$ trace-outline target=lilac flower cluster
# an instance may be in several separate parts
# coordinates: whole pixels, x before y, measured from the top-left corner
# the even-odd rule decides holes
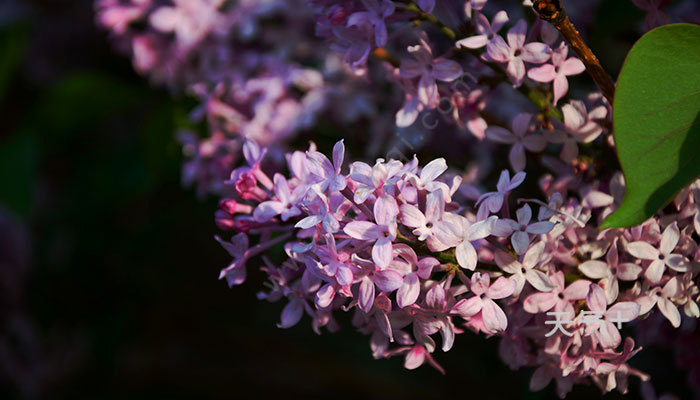
[[[206,120],[210,134],[203,138],[191,131],[178,133],[187,161],[182,171],[185,184],[196,183],[201,194],[221,194],[229,170],[240,161],[241,144],[247,138],[269,147],[281,162],[285,142],[301,131],[313,130],[320,114],[334,126],[343,127],[361,122],[378,140],[366,150],[369,155],[380,155],[382,147],[400,147],[401,142],[412,142],[412,150],[421,145],[414,139],[434,135],[438,125],[442,136],[464,137],[465,131],[472,135],[474,147],[485,138],[488,127],[504,127],[516,112],[540,112],[545,116],[562,117],[556,107],[569,91],[569,77],[584,72],[582,61],[569,56],[569,48],[552,26],[538,21],[531,26],[525,21],[533,16],[528,0],[521,7],[517,3],[494,0],[393,1],[387,0],[228,1],[220,0],[96,0],[98,23],[110,31],[117,45],[132,56],[135,68],[156,82],[164,82],[174,90],[185,90],[202,102],[192,113],[193,120]],[[689,0],[669,9],[670,16],[661,11],[669,2],[635,0],[636,5],[649,12],[646,28],[678,20],[694,20],[700,10]],[[569,5],[569,12],[585,27],[597,1]],[[566,144],[566,156],[576,154],[576,142],[560,136],[552,139]],[[505,112],[501,104],[518,104],[529,99],[533,105]],[[399,128],[403,140],[392,142],[391,130]],[[506,91],[498,84],[505,80],[518,90]],[[376,90],[387,83],[395,88],[389,93]],[[530,144],[527,150],[538,149],[542,143]]]
[[[315,331],[339,329],[338,312],[351,312],[354,328],[368,336],[375,359],[402,355],[409,370],[426,363],[442,371],[434,356],[436,349],[450,350],[457,335],[467,331],[500,337],[500,357],[512,368],[535,367],[530,389],[539,391],[553,379],[562,398],[577,383],[594,383],[604,391],[626,391],[628,377],[650,378],[627,363],[640,349],[634,337],[621,334],[621,326],[658,313],[675,328],[698,318],[700,255],[700,182],[680,193],[674,204],[638,228],[598,230],[599,223],[619,206],[625,189],[622,174],[609,161],[614,145],[609,102],[585,86],[570,91],[570,78],[586,70],[554,28],[541,21],[527,24],[535,16],[530,3],[492,0],[392,1],[387,0],[217,1],[98,0],[98,18],[132,54],[137,70],[176,89],[185,89],[202,101],[191,116],[208,121],[209,136],[204,139],[189,131],[179,134],[188,158],[184,168],[185,182],[197,182],[202,193],[215,192],[221,197],[216,226],[234,235],[217,239],[234,259],[220,274],[231,286],[245,282],[248,263],[262,259],[270,290],[258,296],[269,301],[286,301],[278,327],[292,327],[307,314]],[[348,142],[367,144],[363,154],[370,159],[390,147],[397,157],[384,156],[372,164],[345,161],[344,141],[337,142],[329,159],[312,144],[307,152],[284,153],[284,142],[303,131],[314,132],[322,114],[324,123],[347,135]],[[584,28],[597,1],[567,4],[567,13]],[[650,13],[646,27],[679,19],[660,16],[661,1],[634,1]],[[420,167],[417,158],[404,157],[422,146],[443,156]],[[284,247],[285,261],[274,261],[265,254],[272,246]],[[698,6],[690,0],[675,6],[691,19]],[[550,324],[555,314],[563,325],[553,333]],[[474,164],[446,166],[450,157]],[[286,160],[289,177],[280,172]]]
[[[189,130],[178,133],[187,161],[183,169],[183,180],[186,185],[197,183],[200,194],[222,194],[223,183],[231,168],[239,162],[242,142],[246,138],[271,147],[280,161],[280,145],[301,131],[313,129],[319,114],[336,126],[346,126],[366,117],[381,142],[389,140],[392,126],[411,130],[406,136],[432,135],[434,114],[451,125],[444,127],[457,136],[465,129],[477,140],[482,140],[489,125],[482,113],[489,99],[502,100],[493,95],[498,79],[505,78],[526,94],[536,82],[553,82],[555,105],[568,91],[567,76],[584,71],[578,58],[567,58],[568,47],[560,40],[556,51],[549,47],[558,41],[556,34],[540,23],[528,31],[525,19],[518,19],[503,37],[496,33],[510,20],[507,11],[497,12],[492,26],[481,11],[486,2],[467,2],[468,13],[453,22],[470,25],[475,33],[460,40],[446,25],[447,39],[427,36],[428,27],[411,28],[416,17],[435,11],[454,10],[462,6],[459,1],[405,4],[384,0],[348,1],[249,1],[227,2],[220,0],[175,1],[131,0],[98,0],[97,8],[99,24],[109,29],[117,45],[132,55],[135,68],[155,81],[164,83],[174,90],[184,90],[202,102],[191,114],[193,121],[207,121],[209,133],[205,138]],[[382,94],[376,90],[377,84],[390,83],[398,90]],[[446,42],[453,48],[442,56],[434,48],[443,48]],[[375,111],[384,104],[392,111],[380,114]],[[371,55],[379,60],[379,65],[369,64]],[[324,44],[312,32],[314,25],[316,34],[329,42]],[[533,41],[539,34],[547,43]],[[376,147],[370,153],[379,154]]]
[[[236,188],[236,196],[222,200],[218,223],[237,232],[229,241],[216,237],[234,259],[220,274],[231,286],[244,283],[247,261],[282,242],[287,259],[276,265],[263,256],[270,289],[258,296],[269,301],[286,301],[278,327],[292,327],[308,314],[315,331],[340,329],[335,316],[339,312],[352,312],[355,329],[369,336],[374,358],[403,355],[406,368],[413,369],[426,362],[441,370],[433,355],[437,348],[450,351],[456,336],[467,329],[487,336],[500,335],[501,358],[512,368],[535,366],[530,389],[539,391],[553,379],[562,397],[577,383],[593,382],[606,392],[616,388],[625,393],[630,374],[646,381],[649,377],[626,363],[639,349],[631,336],[623,339],[616,322],[630,322],[657,309],[677,328],[681,323],[681,310],[688,318],[698,318],[698,245],[692,236],[700,229],[697,188],[681,193],[677,201],[678,214],[668,214],[631,229],[596,230],[598,221],[613,210],[620,199],[592,185],[582,190],[572,174],[546,178],[540,183],[549,200],[519,199],[513,194],[523,183],[527,174],[502,171],[495,191],[482,193],[472,205],[461,196],[462,178],[448,173],[445,159],[437,159],[420,168],[417,159],[406,162],[378,159],[374,165],[353,161],[343,174],[344,142],[337,142],[330,159],[311,146],[308,151],[288,154],[289,178],[275,172],[271,179],[259,166],[266,151],[252,142],[245,143],[249,166],[234,170],[229,183]],[[548,336],[547,315],[548,311],[565,314],[567,329]],[[608,184],[611,193],[619,193],[623,188],[618,174]],[[250,235],[260,236],[258,245],[250,246]],[[591,323],[592,313],[599,317]]]
[[[334,52],[318,46],[313,35],[313,15],[303,1],[283,1],[279,0],[230,2],[221,0],[163,1],[146,0],[100,0],[96,3],[98,24],[110,30],[118,47],[132,55],[134,67],[157,83],[164,83],[174,91],[184,91],[199,100],[200,105],[190,113],[193,122],[206,121],[209,133],[205,138],[190,130],[177,132],[187,161],[183,167],[183,180],[186,185],[197,184],[200,195],[223,192],[222,183],[239,160],[243,138],[253,139],[264,145],[280,144],[295,134],[313,126],[317,116],[332,101],[344,102],[347,110],[340,122],[349,124],[371,110],[360,90],[365,83],[343,71],[344,67]]]

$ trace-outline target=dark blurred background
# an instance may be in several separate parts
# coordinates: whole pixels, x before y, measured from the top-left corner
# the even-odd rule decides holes
[[[94,27],[92,1],[54,1],[0,0],[0,257],[0,399],[30,398],[53,399],[206,399],[284,396],[291,398],[440,398],[456,396],[490,399],[555,399],[552,385],[538,394],[527,391],[531,370],[512,372],[498,360],[496,339],[486,340],[471,334],[460,335],[452,352],[436,355],[448,372],[445,377],[426,365],[415,372],[402,369],[403,358],[372,361],[367,338],[354,332],[346,315],[340,321],[344,328],[340,333],[315,335],[306,319],[291,330],[275,328],[282,305],[257,301],[255,294],[261,287],[262,275],[252,272],[246,285],[232,289],[217,279],[219,270],[229,262],[229,255],[213,240],[215,199],[198,200],[193,190],[180,185],[181,154],[172,132],[187,124],[187,113],[195,103],[149,85],[146,79],[134,73],[128,58],[116,53],[105,34]],[[618,34],[641,20],[643,14],[622,0],[608,0],[594,41],[611,40],[623,47],[601,58],[616,71],[626,50],[635,38]],[[659,374],[662,388],[683,394],[684,374],[665,367],[673,363],[663,352],[639,358],[639,367]],[[596,388],[577,387],[571,398],[600,397]]]

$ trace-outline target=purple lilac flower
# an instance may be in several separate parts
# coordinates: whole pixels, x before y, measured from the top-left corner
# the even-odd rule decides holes
[[[552,63],[533,68],[528,71],[527,76],[536,81],[545,83],[549,82],[553,82],[554,98],[554,105],[567,93],[569,85],[566,76],[579,74],[585,71],[585,65],[577,58],[571,57],[567,59],[568,47],[563,41],[559,48],[552,51],[551,58]]]
[[[524,20],[519,20],[507,33],[507,43],[499,36],[494,37],[494,39],[487,44],[487,53],[490,60],[502,63],[507,63],[506,72],[512,83],[515,88],[521,85],[526,74],[526,69],[525,62],[536,64],[540,64],[546,62],[550,57],[550,50],[548,44],[537,42],[525,43],[527,26]]]

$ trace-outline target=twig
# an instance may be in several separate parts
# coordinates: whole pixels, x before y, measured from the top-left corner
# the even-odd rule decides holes
[[[568,17],[560,0],[534,0],[534,8],[542,19],[556,27],[583,62],[588,72],[601,90],[603,94],[611,105],[613,104],[615,86],[611,78],[603,68],[595,55],[587,45]]]

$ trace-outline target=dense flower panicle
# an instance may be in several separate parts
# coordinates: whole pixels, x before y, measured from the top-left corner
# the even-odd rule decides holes
[[[184,151],[183,182],[197,185],[199,195],[215,194],[221,197],[215,220],[218,227],[233,234],[216,238],[233,258],[219,276],[232,286],[244,283],[248,266],[260,265],[269,280],[269,290],[258,295],[262,299],[285,302],[278,326],[286,329],[309,317],[315,332],[340,330],[337,314],[350,311],[354,328],[368,336],[375,359],[403,355],[405,368],[412,369],[427,363],[444,373],[435,356],[437,347],[448,352],[459,334],[469,331],[500,337],[499,355],[512,368],[535,367],[529,388],[540,391],[553,379],[562,398],[576,384],[594,383],[604,391],[627,391],[627,377],[650,378],[626,362],[640,350],[634,337],[624,336],[619,327],[643,318],[675,327],[694,323],[700,315],[697,276],[700,271],[700,181],[680,192],[672,205],[637,228],[598,230],[599,223],[621,205],[625,184],[621,174],[596,157],[613,153],[612,107],[601,94],[569,91],[569,78],[586,69],[553,27],[540,20],[528,26],[532,3],[491,0],[396,1],[384,0],[231,1],[213,0],[97,0],[97,22],[111,32],[117,45],[132,55],[135,68],[155,81],[193,96],[199,101],[190,118],[207,123],[208,135],[185,130],[178,133]],[[339,140],[328,157],[311,143],[307,151],[285,152],[285,145],[299,133],[314,131],[322,117],[324,136],[328,125],[340,132],[360,132],[347,143],[368,143],[364,158],[390,153],[372,163],[345,159],[345,142]],[[633,1],[648,13],[644,27],[694,18],[699,8],[689,0],[670,7],[667,1]],[[578,26],[590,27],[596,1],[566,4]],[[443,156],[422,165],[413,154],[423,145]],[[262,254],[274,246],[283,246],[286,259],[276,264]],[[441,148],[433,143],[462,143],[458,149]],[[447,167],[454,158],[474,163]]]
[[[698,316],[696,243],[690,237],[694,215],[660,229],[655,219],[638,228],[596,231],[594,217],[607,207],[592,201],[583,206],[578,196],[566,197],[557,192],[546,202],[530,198],[510,216],[510,205],[520,203],[514,196],[526,175],[502,172],[497,191],[484,194],[476,204],[460,203],[452,196],[458,189],[444,177],[448,166],[439,158],[421,167],[413,160],[408,163],[379,159],[373,167],[363,163],[350,163],[349,173],[343,173],[344,147],[342,140],[334,146],[332,161],[312,146],[308,152],[295,152],[288,156],[289,179],[276,172],[269,188],[262,184],[264,172],[258,168],[255,186],[262,195],[248,199],[248,209],[235,203],[233,219],[249,222],[230,224],[238,232],[230,243],[221,241],[235,259],[221,274],[232,285],[243,283],[248,258],[283,241],[288,259],[278,267],[265,265],[272,289],[259,297],[274,301],[287,299],[279,327],[291,327],[308,314],[316,331],[325,326],[332,331],[338,328],[334,313],[353,311],[353,326],[370,337],[375,358],[405,355],[407,369],[427,362],[437,365],[433,354],[438,347],[447,352],[464,328],[487,336],[502,335],[515,367],[536,366],[531,388],[538,389],[554,378],[561,394],[588,379],[606,392],[616,387],[625,392],[627,376],[634,375],[646,381],[649,377],[625,364],[639,349],[631,337],[623,338],[618,328],[657,308],[675,327],[681,323],[679,308],[691,319]],[[553,333],[547,322],[548,312],[561,315],[562,329]],[[243,179],[251,167],[234,169],[231,179]],[[260,244],[248,249],[247,235],[260,235]],[[252,153],[264,155],[265,151],[248,141]],[[684,194],[694,203],[694,190]],[[530,204],[540,206],[536,214]],[[230,211],[230,203],[221,206]]]

